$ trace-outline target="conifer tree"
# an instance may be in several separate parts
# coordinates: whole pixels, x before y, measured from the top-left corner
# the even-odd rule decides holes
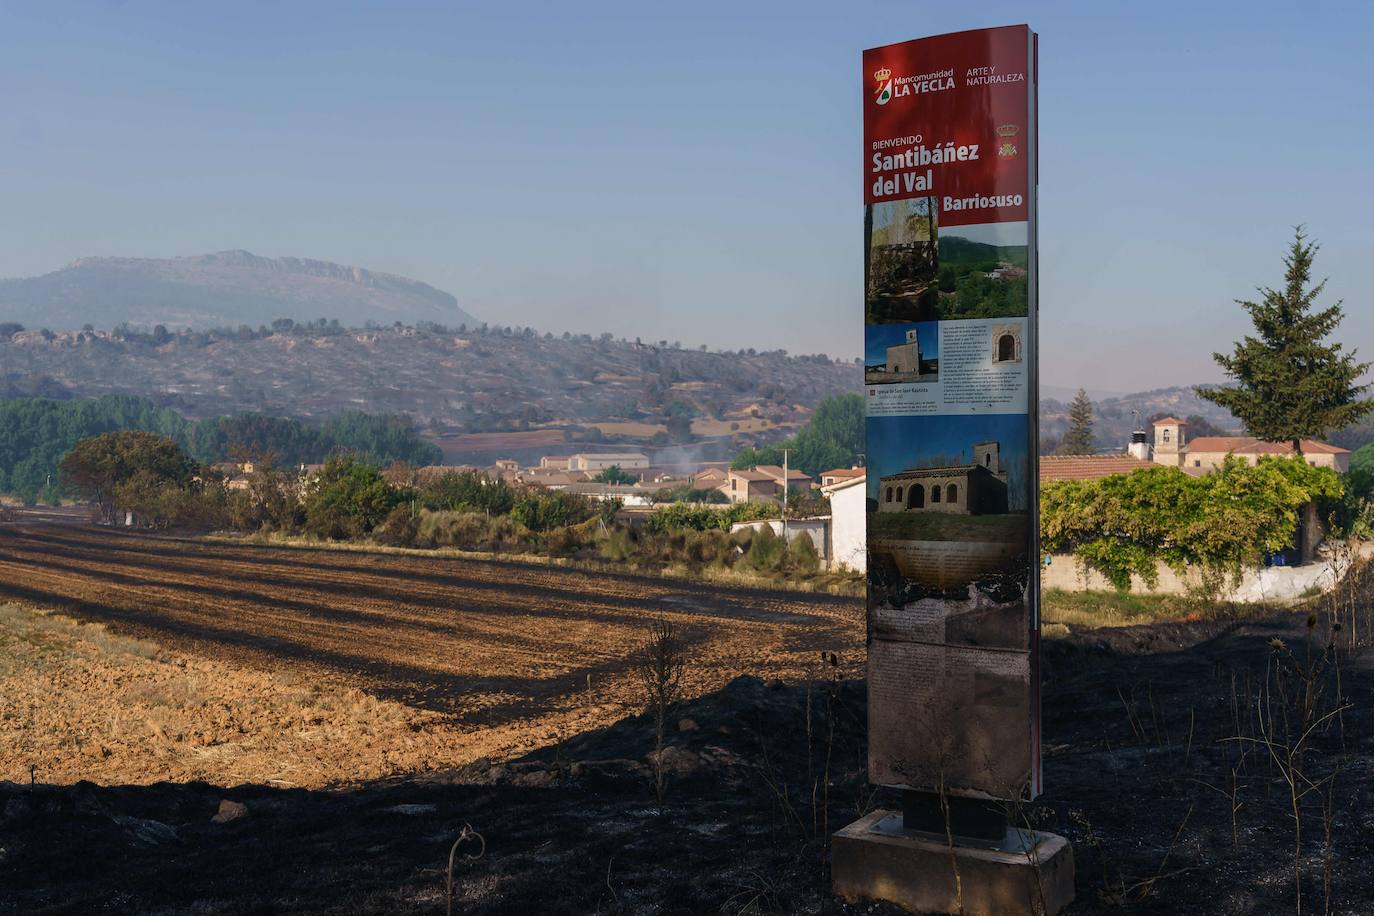
[[[1233,354],[1214,353],[1214,358],[1236,384],[1232,387],[1198,388],[1196,394],[1231,411],[1254,437],[1273,442],[1289,441],[1299,455],[1303,438],[1312,437],[1324,440],[1329,432],[1344,428],[1374,410],[1374,400],[1360,397],[1370,386],[1355,384],[1371,364],[1355,362],[1356,350],[1345,352],[1340,342],[1325,342],[1344,317],[1341,302],[1314,312],[1313,307],[1327,280],[1311,285],[1311,270],[1318,244],[1308,241],[1300,225],[1285,260],[1284,289],[1259,288],[1260,302],[1236,300],[1249,313],[1257,333],[1236,343]]]
[[[1089,455],[1095,452],[1093,426],[1094,422],[1092,404],[1084,389],[1080,388],[1069,406],[1069,426],[1058,450],[1061,455]]]

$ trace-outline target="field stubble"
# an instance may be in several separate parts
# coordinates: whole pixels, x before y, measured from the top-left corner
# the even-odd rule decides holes
[[[740,673],[795,680],[821,651],[838,652],[856,674],[862,647],[862,611],[854,599],[818,599],[505,562],[185,541],[61,525],[0,532],[0,597],[12,601],[0,615],[8,662],[0,672],[0,779],[145,783],[167,778],[317,787],[448,771],[477,760],[515,756],[642,711],[630,658],[651,620],[671,617],[686,641],[693,662],[683,687],[690,696],[716,690]]]

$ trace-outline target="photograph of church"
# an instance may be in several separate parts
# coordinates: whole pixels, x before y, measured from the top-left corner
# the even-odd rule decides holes
[[[913,468],[880,478],[878,509],[879,513],[900,512],[941,512],[971,515],[999,514],[1008,512],[1008,494],[1007,473],[1001,468],[999,442],[975,442],[971,447],[972,463],[952,466]]]
[[[939,345],[938,322],[928,321],[870,326],[865,329],[865,384],[878,385],[908,382],[934,383],[938,381]]]
[[[1008,582],[1024,581],[1031,551],[1029,418],[1024,414],[924,415],[869,416],[867,469],[870,602],[898,608],[926,596],[947,596],[971,588],[992,587],[1003,602]],[[996,623],[993,628],[1012,635],[1019,630]]]
[[[1028,512],[1030,496],[1028,476],[1030,464],[1029,421],[1024,414],[918,414],[895,416],[872,416],[868,418],[870,453],[867,457],[869,513],[878,516],[908,515],[987,516]],[[958,527],[986,527],[990,522],[960,522],[957,518],[913,520],[907,523],[894,520],[888,524]]]

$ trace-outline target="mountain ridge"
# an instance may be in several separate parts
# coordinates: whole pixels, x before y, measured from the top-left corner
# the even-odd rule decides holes
[[[325,314],[353,324],[375,321],[477,323],[475,318],[460,307],[455,297],[424,282],[399,275],[311,258],[261,256],[242,249],[166,258],[83,257],[58,270],[40,276],[0,279],[0,320],[47,327],[111,326],[121,323],[152,327],[157,324],[193,328],[266,324],[283,317],[302,314]]]

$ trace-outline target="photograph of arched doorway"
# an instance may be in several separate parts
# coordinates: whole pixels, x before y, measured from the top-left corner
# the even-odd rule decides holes
[[[992,361],[993,365],[1018,364],[1023,361],[1023,347],[1024,323],[1020,322],[994,323],[990,328]]]

